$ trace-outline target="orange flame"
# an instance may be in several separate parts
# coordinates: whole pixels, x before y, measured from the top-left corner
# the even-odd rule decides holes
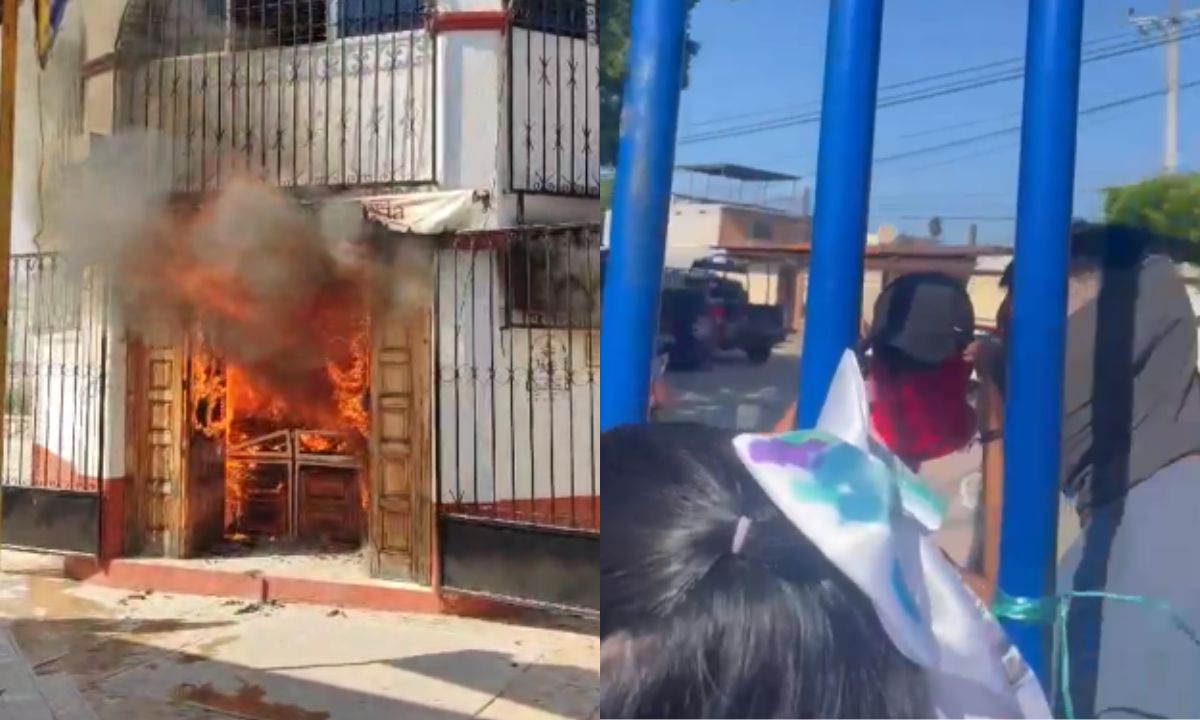
[[[167,218],[157,234],[158,241],[130,260],[125,275],[135,281],[124,288],[136,319],[139,306],[165,310],[195,339],[190,366],[191,422],[194,432],[233,447],[278,430],[295,430],[298,453],[365,456],[369,416],[366,404],[370,377],[369,268],[340,265],[327,250],[311,223],[281,222],[266,227],[280,237],[255,237],[244,243],[227,243],[229,252],[209,251],[201,239],[230,229],[216,202],[188,216]],[[225,462],[227,521],[233,531],[239,527],[238,512],[256,473],[254,463],[229,458]],[[358,491],[364,509],[367,501],[365,474],[360,473]],[[245,232],[265,232],[259,226]],[[267,205],[278,199],[268,194]]]

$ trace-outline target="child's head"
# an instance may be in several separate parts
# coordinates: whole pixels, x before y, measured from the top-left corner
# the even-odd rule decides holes
[[[622,428],[603,434],[601,449],[605,538],[601,548],[602,717],[928,717],[931,710],[927,680],[921,669],[898,651],[883,628],[870,600],[775,507],[735,454],[732,432],[696,425],[662,424]]]

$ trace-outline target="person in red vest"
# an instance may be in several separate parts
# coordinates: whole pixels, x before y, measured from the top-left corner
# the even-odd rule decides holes
[[[922,272],[903,275],[887,285],[876,301],[873,316],[862,343],[870,397],[871,425],[877,439],[915,470],[925,462],[949,455],[970,444],[978,428],[975,411],[969,401],[975,316],[973,306],[961,282],[942,273]],[[776,428],[789,429],[796,423],[794,406]]]
[[[968,399],[973,369],[969,354],[974,340],[974,309],[961,282],[944,274],[930,272],[904,275],[888,285],[876,301],[872,323],[863,344],[870,355],[867,365],[872,427],[878,439],[916,471],[924,463],[954,453],[969,444],[977,431],[976,414]]]

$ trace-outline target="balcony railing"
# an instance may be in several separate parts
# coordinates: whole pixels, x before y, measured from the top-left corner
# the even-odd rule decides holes
[[[232,175],[249,172],[284,187],[406,186],[432,184],[435,180],[435,65],[433,40],[426,28],[426,0],[134,0],[126,12],[118,42],[116,116],[122,129],[149,131],[160,139],[155,149],[160,162],[169,163],[175,192],[204,192],[220,186]]]
[[[558,195],[600,197],[599,122],[599,39],[597,0],[509,0],[514,27],[509,35],[508,76],[510,80],[508,123],[509,127],[510,184],[513,191]]]

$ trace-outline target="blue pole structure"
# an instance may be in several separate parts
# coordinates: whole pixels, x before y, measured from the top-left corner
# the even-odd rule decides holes
[[[682,89],[687,0],[636,0],[632,3],[629,53],[610,231],[611,242],[602,307],[601,342],[601,430],[646,420],[649,403],[651,367],[655,350],[680,94]]]
[[[1012,327],[1008,344],[1008,390],[1005,420],[1005,474],[999,578],[999,586],[1011,596],[1040,597],[1052,591],[1056,557],[1063,372],[1066,323],[1067,274],[1075,160],[1083,0],[1030,0],[1017,215]],[[1044,685],[1049,688],[1050,652],[1048,628],[1012,623],[1006,629]]]
[[[797,422],[802,428],[815,425],[837,366],[845,350],[857,344],[870,187],[879,58],[884,0],[834,0],[831,4],[828,26],[813,242],[807,294]]]

